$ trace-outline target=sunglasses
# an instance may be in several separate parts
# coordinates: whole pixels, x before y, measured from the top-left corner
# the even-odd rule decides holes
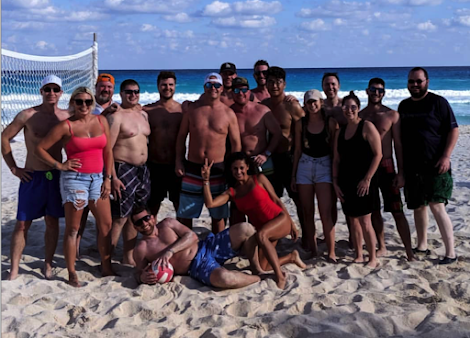
[[[58,93],[62,90],[60,88],[56,88],[46,87],[42,89],[44,90],[43,91],[46,93],[50,93],[52,90],[54,93]]]
[[[240,92],[247,93],[248,89],[249,88],[243,87],[245,88],[237,88],[233,89],[233,91],[235,94],[239,94]]]
[[[420,79],[415,80],[411,79],[410,79],[407,81],[409,82],[407,83],[412,85],[416,83],[416,84],[421,85],[421,84],[426,81],[424,81]]]
[[[257,71],[253,72],[256,73],[254,74],[258,76],[262,74],[266,77],[268,73],[268,70],[265,70],[261,71]]]
[[[151,219],[151,215],[148,214],[139,219],[134,222],[135,227],[138,227],[142,226],[143,222],[147,222]]]
[[[379,94],[383,94],[385,93],[385,89],[383,88],[370,87],[369,90],[371,92],[375,92],[373,93],[378,92]]]
[[[125,91],[124,89],[124,93],[128,95],[132,95],[133,94],[138,95],[140,92],[140,90],[130,90],[126,89]]]
[[[342,109],[345,111],[348,111],[350,109],[354,112],[358,110],[358,106],[354,105],[346,106],[347,105],[343,106],[342,105]]]
[[[93,104],[93,100],[89,99],[85,100],[81,99],[75,99],[74,101],[77,106],[81,106],[85,103],[88,107],[92,105]]]
[[[214,88],[219,89],[222,85],[220,83],[216,83],[208,82],[204,84],[204,87],[208,89]]]

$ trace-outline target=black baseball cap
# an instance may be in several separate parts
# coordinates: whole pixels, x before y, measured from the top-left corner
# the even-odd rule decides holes
[[[234,73],[236,73],[237,72],[235,64],[228,62],[226,62],[221,65],[219,73],[221,73],[225,71],[230,71]]]

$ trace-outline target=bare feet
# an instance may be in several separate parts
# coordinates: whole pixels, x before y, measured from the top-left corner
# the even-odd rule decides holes
[[[376,260],[370,260],[366,266],[367,268],[374,269],[380,266],[380,263]]]
[[[52,267],[51,265],[46,263],[43,269],[43,273],[45,277],[46,280],[52,280],[53,278]]]
[[[76,273],[70,273],[69,271],[69,279],[68,284],[74,287],[78,287],[77,288],[82,286],[78,279],[78,277]]]
[[[300,256],[297,250],[293,250],[291,254],[291,256],[293,261],[291,262],[294,263],[299,267],[302,269],[305,269],[307,267],[305,263],[304,263],[300,257]]]
[[[102,277],[113,276],[119,276],[112,268],[111,262],[109,261],[102,261],[101,264],[100,269]]]
[[[16,279],[18,276],[18,272],[16,271],[11,270],[7,278],[5,279],[11,281]]]
[[[383,257],[387,255],[387,249],[385,247],[381,248],[382,249],[376,251],[376,256],[379,257]]]
[[[356,257],[353,261],[353,263],[363,263],[364,261],[363,257]]]
[[[337,256],[328,256],[327,258],[327,262],[334,264],[337,264],[338,263],[336,257]]]
[[[286,273],[283,272],[283,277],[279,279],[276,283],[278,287],[278,288],[283,290],[285,287],[287,279]]]
[[[136,265],[136,264],[133,258],[128,258],[124,256],[123,259],[122,263],[126,265],[129,265],[135,267]]]

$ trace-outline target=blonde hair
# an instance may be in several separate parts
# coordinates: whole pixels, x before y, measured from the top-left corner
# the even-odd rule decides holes
[[[96,105],[96,101],[93,93],[91,89],[87,87],[77,87],[73,92],[70,97],[69,104],[69,111],[72,113],[74,113],[74,106],[73,104],[76,96],[83,93],[88,94],[89,94],[93,102],[92,106],[90,107],[92,112],[94,110]]]

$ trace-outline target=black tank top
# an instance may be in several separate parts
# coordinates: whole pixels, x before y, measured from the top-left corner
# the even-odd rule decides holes
[[[345,137],[346,125],[341,127],[340,133],[338,139],[338,152],[340,156],[339,175],[339,181],[345,182],[345,180],[352,184],[356,184],[363,179],[369,168],[373,157],[373,153],[368,141],[363,138],[363,132],[364,120],[361,120],[359,123],[355,133],[350,139],[346,140]]]
[[[302,152],[309,156],[316,158],[324,157],[325,156],[330,155],[331,150],[328,141],[327,125],[326,120],[322,131],[317,134],[313,134],[308,131],[307,126],[303,125],[304,134],[303,132]],[[302,124],[305,124],[305,120],[303,120]]]

